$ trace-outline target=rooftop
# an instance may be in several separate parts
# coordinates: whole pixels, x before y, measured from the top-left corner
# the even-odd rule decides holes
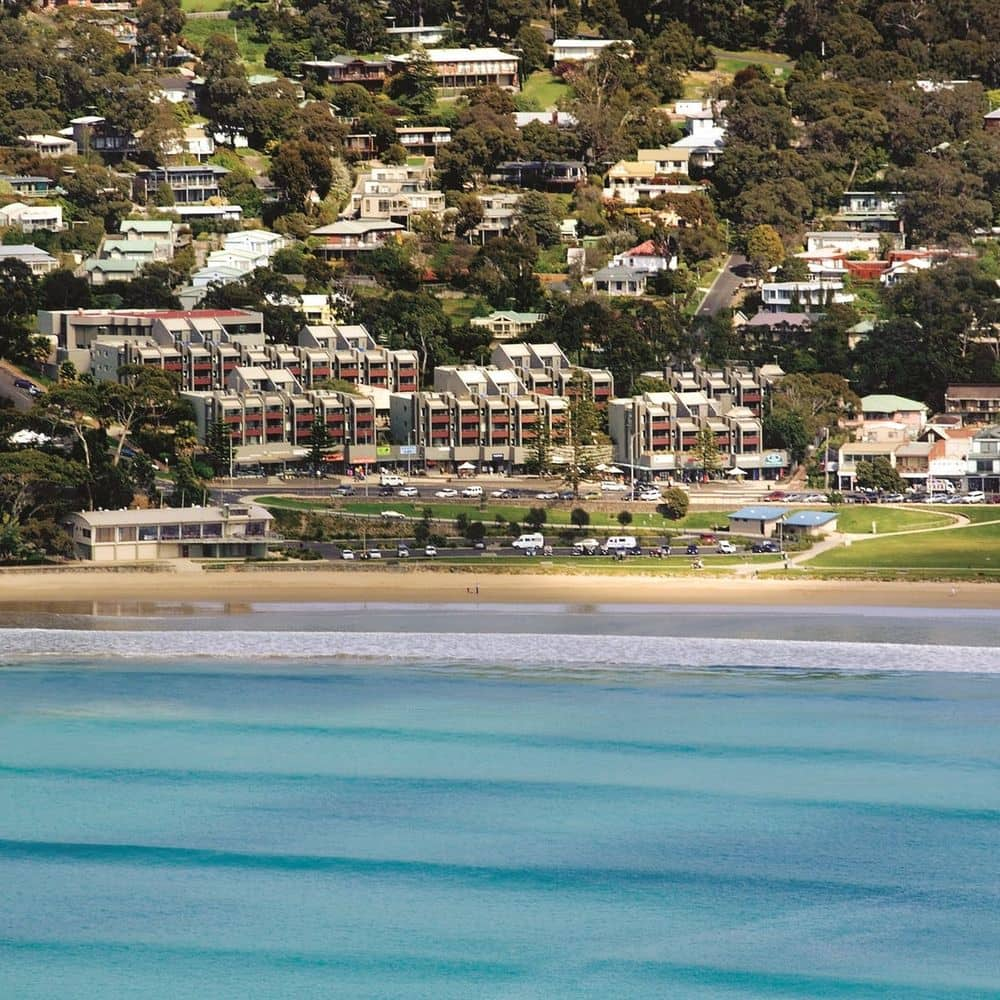
[[[836,520],[838,516],[837,512],[823,511],[801,510],[793,513],[786,518],[784,523],[788,526],[797,527],[813,527],[825,525]]]
[[[929,408],[923,403],[892,394],[873,394],[861,398],[862,413],[883,413],[925,411]]]
[[[199,523],[205,521],[215,521],[224,519],[224,507],[190,507],[188,508],[167,508],[107,510],[76,512],[76,517],[93,526],[116,525],[153,525],[183,523]],[[265,508],[252,504],[234,504],[229,507],[229,517],[247,516],[257,519],[273,520],[272,516]],[[245,512],[236,515],[236,511]]]
[[[758,521],[764,522],[780,520],[788,513],[788,509],[784,507],[756,506],[748,506],[728,515],[730,520]]]

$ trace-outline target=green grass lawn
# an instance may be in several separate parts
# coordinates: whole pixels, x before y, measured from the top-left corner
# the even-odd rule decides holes
[[[249,28],[236,26],[234,22],[222,19],[206,18],[190,19],[186,22],[182,35],[185,40],[202,48],[207,39],[214,34],[222,34],[231,38],[235,26],[237,34],[237,42],[241,58],[245,64],[248,74],[267,71],[264,65],[264,56],[267,48],[266,44],[251,41]]]
[[[518,104],[527,110],[529,105],[535,110],[548,110],[554,108],[559,100],[570,93],[570,87],[552,73],[546,70],[539,70],[529,76],[524,83]]]
[[[949,517],[942,511],[938,513],[926,508],[908,509],[899,509],[870,505],[847,505],[838,508],[838,530],[845,533],[857,533],[870,534],[873,521],[879,534],[897,531],[942,527],[954,522],[954,518]]]
[[[735,74],[749,65],[756,64],[763,66],[774,74],[775,79],[785,80],[794,66],[793,61],[783,54],[756,50],[750,50],[742,52],[724,50],[713,48],[716,58],[716,68],[710,71],[694,71],[686,75],[684,82],[684,97],[690,99],[701,98],[709,87],[715,84],[727,84]]]
[[[942,513],[958,514],[977,524],[983,522],[1000,521],[1000,505],[947,505],[945,506],[930,506],[922,509]]]
[[[206,12],[227,11],[232,7],[232,0],[181,0],[181,8],[185,14]]]
[[[952,530],[874,539],[870,541],[856,542],[848,547],[839,547],[820,554],[808,563],[809,568],[893,569],[915,569],[938,570],[959,573],[974,571],[1000,572],[1000,522]]]

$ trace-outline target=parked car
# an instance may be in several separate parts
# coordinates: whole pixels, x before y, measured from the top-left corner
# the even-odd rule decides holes
[[[398,490],[396,495],[400,497],[415,497],[419,496],[419,491],[416,487],[408,486]]]
[[[552,491],[544,491],[536,494],[536,499],[549,501],[550,500],[558,500],[559,496],[558,492]]]
[[[587,538],[574,542],[572,551],[574,556],[595,555],[600,551],[600,542],[595,538]]]
[[[717,541],[717,536],[712,532],[702,532],[699,536],[700,543],[707,545],[714,545]]]
[[[394,495],[392,488],[388,487],[381,487],[378,494],[381,497],[390,497]]]
[[[382,559],[382,554],[380,550],[376,548],[372,548],[363,551],[360,557],[364,560]]]
[[[483,495],[483,488],[478,485],[471,485],[461,489],[461,496],[464,498],[481,498]]]
[[[453,498],[458,496],[458,490],[451,488],[444,488],[435,492],[434,496],[438,498]]]
[[[390,520],[405,520],[406,515],[400,512],[393,510],[383,510],[380,515],[383,519]]]
[[[346,560],[355,560],[355,554],[353,550],[349,548],[341,549],[341,559]]]
[[[785,491],[778,490],[773,490],[764,496],[764,501],[774,501],[786,499],[787,495]]]
[[[408,558],[410,555],[409,548],[405,545],[399,545],[396,552],[397,558]]]
[[[662,501],[662,497],[659,491],[655,489],[647,489],[637,496],[637,500],[649,502],[656,502],[658,503]]]
[[[689,543],[686,547],[686,554],[688,555],[695,556],[699,555],[699,546],[695,543]]]
[[[335,488],[332,492],[336,495],[343,496],[354,496],[356,492],[353,486],[347,485],[342,485]]]
[[[964,502],[970,504],[981,504],[986,502],[986,497],[984,491],[973,491],[964,496]]]
[[[731,541],[723,539],[719,541],[716,547],[716,553],[733,555],[737,553],[737,548]]]
[[[564,491],[558,494],[558,499],[563,500],[572,500],[575,496],[573,491]]]
[[[425,557],[437,557],[437,548],[433,545],[426,545],[424,551]]]
[[[484,551],[486,548],[486,544],[484,540],[480,539],[473,542],[473,549],[479,551]]]
[[[629,488],[626,484],[613,481],[602,481],[600,484],[600,489],[604,492],[628,492]]]
[[[754,543],[751,547],[751,553],[777,553],[781,550],[776,542],[769,540],[763,540]]]
[[[513,495],[511,491],[502,487],[501,489],[495,490],[490,493],[491,497],[497,499],[508,499]]]

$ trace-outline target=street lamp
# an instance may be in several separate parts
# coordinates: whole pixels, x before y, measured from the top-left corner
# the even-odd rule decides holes
[[[829,427],[824,427],[825,433],[823,456],[824,482],[824,491],[829,492]]]

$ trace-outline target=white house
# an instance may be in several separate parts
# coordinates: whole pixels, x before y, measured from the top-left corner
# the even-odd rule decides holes
[[[0,260],[18,260],[25,264],[34,275],[44,275],[57,268],[60,264],[56,258],[37,247],[30,245],[0,245]]]
[[[665,250],[652,240],[648,240],[630,249],[615,255],[612,260],[613,266],[645,272],[651,274],[667,270],[677,270],[677,259],[675,255],[667,256]]]
[[[637,297],[645,294],[648,275],[645,271],[619,266],[608,266],[597,271],[593,276],[593,287],[596,292],[612,296]]]
[[[762,301],[763,311],[771,313],[802,312],[808,313],[823,312],[830,304],[848,304],[854,301],[855,295],[844,290],[843,282],[836,279],[817,279],[815,280],[784,282],[765,282],[762,287]]]
[[[835,250],[845,253],[862,252],[878,254],[880,234],[846,230],[840,231],[827,231],[807,232],[806,237],[806,250],[810,253],[823,250]]]
[[[623,39],[567,38],[554,40],[552,48],[553,54],[553,61],[556,66],[568,63],[582,63],[594,60],[606,49],[615,45],[621,45],[631,50],[633,42]]]
[[[252,229],[235,232],[227,235],[224,241],[225,250],[246,250],[258,255],[266,255],[269,260],[277,250],[284,248],[287,243],[286,239],[279,234],[259,229]]]
[[[62,231],[65,227],[63,221],[62,206],[58,205],[29,206],[21,202],[15,202],[0,209],[0,226],[7,226],[18,229],[22,232],[29,233],[37,230]]]

